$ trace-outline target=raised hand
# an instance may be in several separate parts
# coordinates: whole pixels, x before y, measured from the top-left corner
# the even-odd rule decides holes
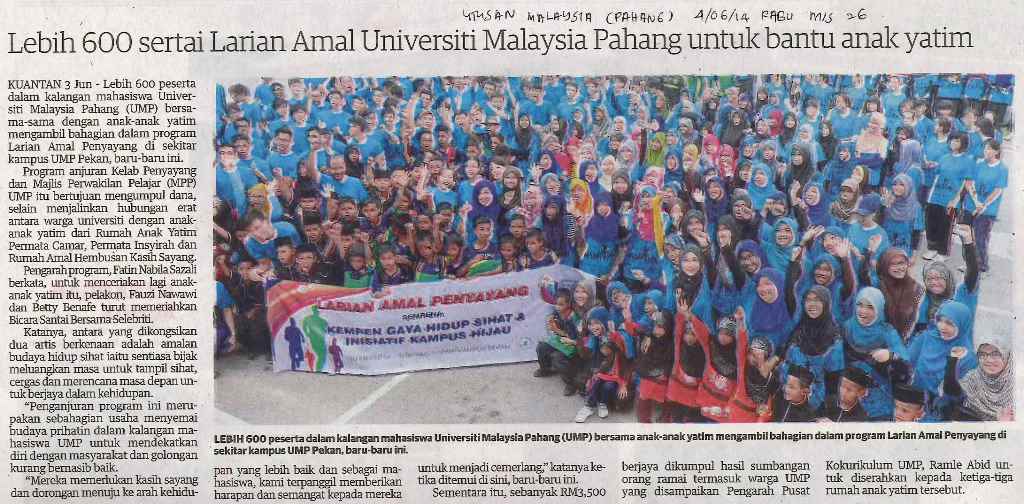
[[[881,191],[881,196],[882,202],[884,206],[891,206],[894,200],[894,196],[891,191],[887,188],[883,187]]]
[[[819,225],[815,225],[808,228],[804,233],[801,239],[801,244],[806,245],[815,239],[824,232],[824,227]]]
[[[848,239],[841,239],[835,248],[836,254],[839,257],[844,259],[848,257],[851,251],[852,245]]]
[[[795,180],[791,185],[790,194],[791,201],[792,205],[797,205],[802,202],[802,201],[799,195],[801,184],[800,182]]]
[[[706,199],[705,194],[701,189],[695,189],[691,194],[693,201],[697,203],[704,203]]]
[[[694,237],[702,248],[705,248],[709,246],[710,242],[708,235],[704,230],[698,230],[692,233]]]
[[[967,353],[967,349],[962,346],[954,346],[950,352],[950,356],[956,359],[960,359],[964,357]]]
[[[684,317],[688,317],[690,314],[690,307],[685,297],[681,295],[677,295],[676,306],[678,314],[682,314]]]

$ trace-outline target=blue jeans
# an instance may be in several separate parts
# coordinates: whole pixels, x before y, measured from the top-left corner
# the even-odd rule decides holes
[[[606,381],[595,377],[594,382],[588,394],[586,403],[588,407],[594,408],[598,403],[608,405],[616,398],[618,389],[618,383],[611,381]]]

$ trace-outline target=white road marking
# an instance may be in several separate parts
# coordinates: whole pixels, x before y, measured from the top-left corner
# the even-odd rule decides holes
[[[409,376],[409,372],[395,376],[386,383],[378,388],[331,423],[333,425],[341,425],[346,424],[371,406],[378,400]]]

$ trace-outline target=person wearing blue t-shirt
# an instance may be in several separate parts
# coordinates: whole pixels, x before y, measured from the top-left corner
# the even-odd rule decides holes
[[[926,260],[935,259],[937,255],[949,256],[951,220],[961,200],[962,191],[974,172],[974,160],[967,154],[968,146],[968,138],[966,134],[958,131],[949,135],[949,145],[950,153],[939,161],[929,196],[926,212],[926,230],[928,250],[922,257]]]
[[[349,122],[352,116],[345,109],[346,102],[343,94],[338,91],[331,91],[328,96],[329,108],[318,110],[313,114],[313,120],[319,127],[327,129],[332,135],[343,136],[349,132]]]
[[[237,156],[234,147],[230,145],[220,145],[218,149],[218,162],[216,166],[215,181],[215,192],[218,197],[241,215],[244,215],[247,208],[246,192],[248,188],[246,184],[248,178],[243,170],[239,169]]]
[[[285,176],[293,179],[297,178],[299,163],[303,156],[293,150],[294,142],[293,144],[294,133],[289,127],[284,127],[276,130],[273,142],[275,147],[268,156],[267,163],[270,168],[271,172],[274,176]]]
[[[998,215],[1003,193],[1008,186],[1008,170],[1001,158],[1001,145],[998,141],[991,139],[986,141],[983,150],[983,159],[976,163],[972,183],[969,189],[971,195],[967,200],[967,209],[973,213],[976,239],[979,258],[979,271],[984,272],[988,271],[988,247],[992,226]]]
[[[860,258],[873,262],[877,261],[878,257],[887,250],[890,245],[886,231],[876,221],[876,217],[881,207],[881,198],[876,192],[863,195],[854,212],[858,217],[848,230],[847,235],[855,253]]]
[[[358,117],[354,117],[349,122],[349,131],[350,139],[347,145],[358,148],[361,154],[361,159],[368,161],[383,153],[383,147],[375,140],[369,136],[369,127],[365,119]]]
[[[829,119],[833,128],[833,136],[840,140],[850,139],[856,137],[859,133],[860,119],[853,111],[850,97],[845,94],[836,95],[836,106],[829,114]]]
[[[302,243],[302,239],[295,227],[291,224],[286,222],[272,222],[258,212],[252,212],[246,218],[242,227],[248,234],[244,242],[244,247],[251,257],[262,264],[268,264],[272,262],[278,267],[277,250],[275,242],[278,238],[285,238],[290,239],[296,248]]]
[[[314,172],[314,181],[318,176],[320,185],[326,190],[343,198],[350,198],[358,204],[362,204],[368,197],[368,193],[363,182],[359,179],[348,175],[346,171],[346,166],[344,156],[340,155],[333,155],[330,159],[329,166],[324,173]]]

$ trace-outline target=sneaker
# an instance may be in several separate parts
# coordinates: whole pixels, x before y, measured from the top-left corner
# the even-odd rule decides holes
[[[539,378],[550,376],[554,373],[553,372],[547,369],[541,368],[534,371],[533,376]]]
[[[609,411],[607,405],[603,403],[599,403],[598,406],[598,414],[599,418],[607,418],[609,414]]]
[[[574,420],[577,423],[584,423],[589,417],[593,415],[594,411],[593,409],[585,405],[584,405],[578,412]]]
[[[570,396],[575,395],[577,391],[577,387],[573,384],[566,384],[563,390],[563,395],[566,396]]]
[[[938,255],[937,251],[932,250],[928,250],[922,255],[922,259],[930,261],[934,259]]]

